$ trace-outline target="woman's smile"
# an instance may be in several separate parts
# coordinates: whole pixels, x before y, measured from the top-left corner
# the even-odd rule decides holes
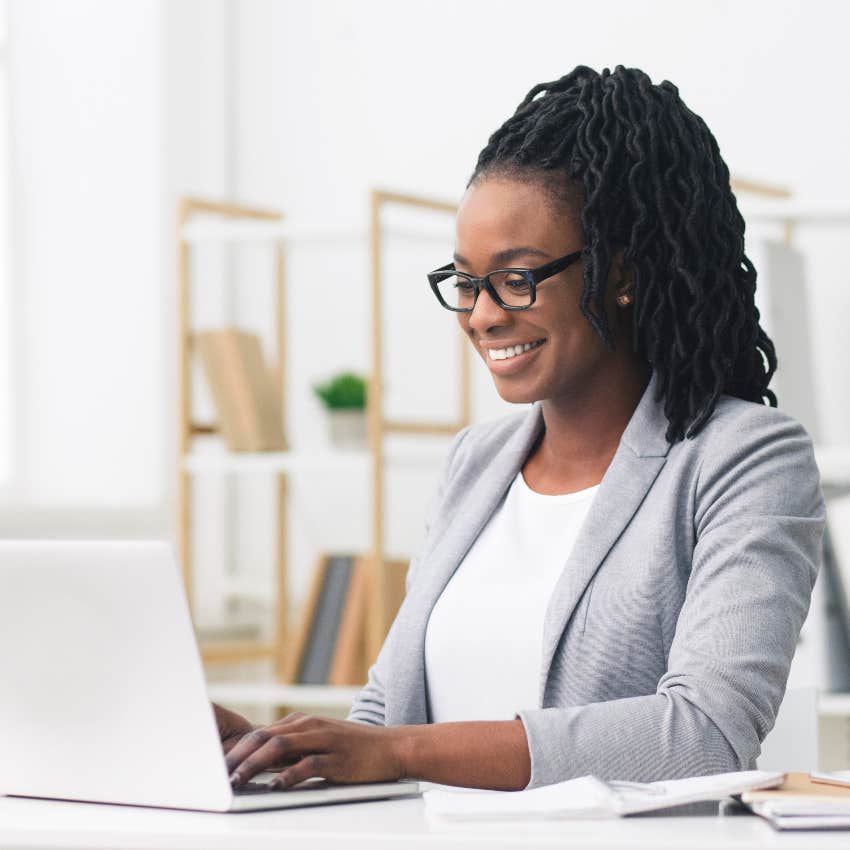
[[[515,373],[521,370],[535,357],[537,352],[545,343],[545,338],[521,342],[511,342],[507,344],[502,341],[479,341],[486,362],[493,375],[507,375]]]

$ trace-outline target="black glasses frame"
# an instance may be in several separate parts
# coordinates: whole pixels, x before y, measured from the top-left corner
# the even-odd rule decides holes
[[[530,308],[536,301],[536,288],[538,284],[564,270],[582,257],[585,251],[581,249],[534,269],[516,268],[497,269],[480,278],[456,270],[453,262],[437,269],[427,275],[431,288],[441,305],[452,312],[472,312],[482,289],[486,290],[495,303],[503,309],[511,311],[520,311]],[[495,288],[490,281],[490,276],[508,273],[522,276],[529,285],[530,302],[524,305],[507,305],[499,296]],[[474,288],[474,296],[471,307],[460,307],[452,306],[445,301],[439,290],[439,284],[445,277],[445,272],[451,272],[458,277],[467,280]]]

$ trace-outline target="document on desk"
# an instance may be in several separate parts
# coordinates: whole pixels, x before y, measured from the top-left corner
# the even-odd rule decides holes
[[[718,800],[752,790],[778,787],[783,781],[784,773],[757,771],[744,771],[701,777],[646,783],[603,781],[591,775],[535,789],[511,792],[454,788],[442,786],[426,791],[423,795],[428,815],[438,818],[456,821],[543,818],[610,818],[662,809],[691,803]]]

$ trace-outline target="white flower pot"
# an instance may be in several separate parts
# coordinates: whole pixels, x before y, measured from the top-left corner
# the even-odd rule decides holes
[[[337,448],[350,450],[357,449],[365,449],[367,445],[367,422],[365,410],[342,409],[327,411],[329,426],[329,434],[332,445]]]

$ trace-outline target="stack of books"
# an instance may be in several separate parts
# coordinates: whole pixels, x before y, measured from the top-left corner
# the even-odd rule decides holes
[[[294,639],[287,678],[299,684],[347,686],[364,684],[367,677],[369,659],[367,639],[368,633],[371,571],[369,558],[343,554],[322,555],[315,571],[303,610],[299,629]],[[384,564],[384,593],[388,619],[394,615],[403,601],[408,563],[404,561],[389,561]]]
[[[743,793],[741,799],[753,812],[763,817],[778,830],[809,830],[850,829],[850,771],[841,771],[834,773],[788,773],[781,786],[768,790],[751,790]]]

